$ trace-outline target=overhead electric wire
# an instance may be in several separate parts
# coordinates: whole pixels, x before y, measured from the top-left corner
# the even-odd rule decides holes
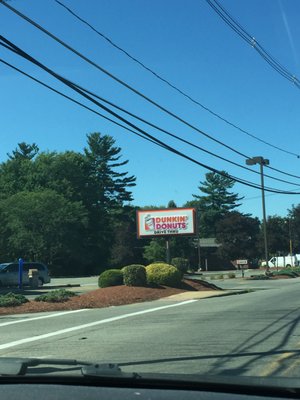
[[[99,96],[94,94],[74,83],[70,81],[72,84],[81,90],[88,93],[123,112],[129,115],[170,136],[176,139],[197,149],[231,164],[239,167],[259,175],[259,172],[239,164],[231,160],[225,158],[214,153],[180,137],[168,131],[163,129],[152,123],[141,118],[134,114]],[[134,131],[112,119],[80,102],[67,95],[47,84],[2,59],[0,59],[0,62],[4,64],[27,77],[39,84],[80,106],[123,128],[131,132],[141,136],[138,132]],[[300,186],[300,185],[274,177],[265,174],[264,176],[277,181],[289,184],[296,186]],[[147,138],[143,137],[153,143],[155,143],[154,141]]]
[[[69,96],[58,90],[45,83],[22,70],[18,68],[4,60],[0,58],[0,62],[20,73],[34,81],[39,84],[67,99],[76,104],[86,109],[116,125],[141,137],[146,140],[147,140],[152,143],[158,145],[156,142],[148,138],[143,136],[137,132],[118,122],[93,109]],[[165,146],[160,146],[163,147]]]
[[[159,104],[130,85],[116,76],[111,73],[107,70],[78,51],[66,43],[34,21],[10,5],[2,2],[0,3],[9,9],[17,15],[38,29],[70,51],[114,80],[131,91],[150,103],[162,111],[166,113],[197,132],[225,147],[237,154],[245,158],[250,158],[249,156],[235,149],[219,140],[218,140],[213,137],[190,123]]]
[[[240,127],[227,119],[196,100],[188,94],[160,75],[152,69],[147,66],[142,62],[135,57],[131,55],[128,51],[118,45],[111,39],[109,37],[98,30],[88,22],[81,17],[70,8],[58,0],[53,0],[58,4],[66,10],[77,19],[87,26],[93,31],[107,41],[111,45],[123,53],[132,60],[146,70],[152,74],[158,79],[176,91],[195,104],[199,106],[203,109],[232,127],[249,136],[256,140],[284,153],[292,155],[300,159],[300,155],[291,151],[281,148],[267,141],[262,139]]]
[[[243,201],[248,200],[252,200],[257,199],[262,197],[260,196],[254,196],[252,197],[245,197],[244,196]],[[276,196],[281,194],[279,193],[267,193],[269,194],[265,195],[265,197]]]
[[[82,59],[102,72],[131,91],[158,108],[162,111],[173,117],[187,126],[201,134],[217,143],[227,148],[237,154],[245,158],[250,158],[249,156],[237,150],[221,141],[216,139],[210,135],[191,124],[187,121],[170,111],[145,95],[105,69],[79,52],[63,41],[34,21],[10,5],[5,3],[0,0],[1,4],[8,8],[17,15],[38,29],[70,51],[78,56]],[[277,169],[276,171],[282,173],[280,174],[289,175],[284,171]],[[293,175],[298,179],[300,179],[300,176]],[[269,169],[273,167],[268,166]]]
[[[300,90],[300,81],[295,75],[290,72],[280,63],[267,51],[264,48],[261,44],[240,25],[225,9],[217,0],[206,0],[209,5],[223,20],[229,27],[233,30],[245,41],[254,48],[263,59],[275,70],[282,76],[286,79],[293,83]]]
[[[229,160],[206,149],[176,135],[142,118],[115,104],[108,100],[101,97],[73,82],[68,80],[71,84],[83,91],[108,104],[134,118],[178,140],[210,155],[217,158],[251,172],[260,175],[260,172],[256,171],[245,166],[237,163],[231,160]],[[27,73],[0,58],[0,62],[8,66],[36,82],[56,93],[85,108],[112,122],[134,133],[132,130],[121,124],[120,124],[113,120],[94,110],[82,103],[70,97],[48,85],[38,79]],[[300,185],[293,182],[288,181],[268,175],[269,174],[264,174],[264,176],[277,181],[293,185],[299,187]],[[3,46],[10,50],[12,50],[10,46],[6,44],[0,43]]]
[[[19,48],[11,42],[0,35],[0,39],[5,43],[0,43],[3,46],[29,61],[38,66],[63,83],[110,114],[112,115],[144,135],[159,144],[167,150],[188,160],[211,171],[223,176],[228,177],[235,181],[250,187],[261,189],[260,185],[245,180],[216,169],[198,161],[187,155],[170,146],[146,132],[119,115],[91,97],[78,88],[65,78],[56,73]],[[297,193],[289,191],[284,191],[277,189],[265,187],[265,191],[274,193],[289,194],[300,194],[299,192]]]
[[[265,56],[277,66],[277,68],[281,70],[285,75],[294,78],[296,77],[292,74],[279,62],[268,52],[260,45],[256,39],[245,30],[238,21],[234,20],[234,19],[224,7],[216,0],[213,0],[222,11],[224,16],[224,13],[229,19],[232,23],[234,26],[234,24],[239,28],[241,32],[249,38],[245,39],[252,47],[257,46],[263,53],[262,57],[263,56]]]
[[[254,170],[245,166],[228,159],[206,149],[174,134],[169,131],[154,124],[125,109],[106,99],[88,90],[73,82],[71,83],[76,86],[76,87],[94,97],[104,102],[134,118],[172,137],[182,142],[200,150],[206,153],[222,160],[236,166],[249,171],[256,174],[260,175],[260,172]],[[264,176],[277,181],[290,184],[296,186],[300,187],[300,184],[295,183],[271,176],[265,173]]]

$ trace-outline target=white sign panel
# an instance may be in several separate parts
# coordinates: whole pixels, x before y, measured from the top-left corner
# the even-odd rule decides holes
[[[239,265],[244,265],[248,264],[248,260],[244,259],[239,259],[241,260],[237,260],[236,263]]]
[[[176,209],[171,209],[149,210],[137,211],[137,223],[138,237],[169,236],[185,235],[192,236],[196,234],[195,217],[196,213],[194,208],[178,208]]]

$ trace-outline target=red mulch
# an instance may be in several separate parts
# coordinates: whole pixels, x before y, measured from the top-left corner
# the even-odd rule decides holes
[[[293,277],[291,277],[291,276],[287,274],[285,275],[286,274],[283,274],[279,275],[273,275],[271,278],[272,280],[277,279],[293,279]]]
[[[98,289],[81,295],[70,298],[68,301],[61,303],[51,303],[31,301],[16,307],[4,307],[0,308],[0,315],[24,313],[42,312],[49,311],[74,310],[85,308],[100,308],[155,300],[187,291],[219,290],[219,288],[204,281],[188,280],[189,279],[183,281],[181,288],[174,288],[162,286],[157,288],[141,287],[116,286]]]

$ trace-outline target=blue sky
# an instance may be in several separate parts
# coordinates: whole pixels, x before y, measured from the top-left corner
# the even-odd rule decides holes
[[[127,51],[202,104],[254,135],[285,150],[300,154],[299,137],[300,115],[300,90],[277,73],[247,44],[223,22],[204,0],[117,0],[62,0],[65,4]],[[36,84],[0,63],[0,161],[5,161],[18,142],[37,143],[42,151],[82,150],[86,142],[86,134],[96,131],[112,135],[122,150],[124,158],[129,160],[127,170],[137,177],[137,186],[133,189],[134,205],[165,205],[172,199],[180,206],[197,194],[199,182],[204,180],[207,170],[151,144],[83,109]],[[24,13],[107,70],[168,109],[217,139],[249,156],[262,156],[269,159],[271,166],[288,173],[300,176],[300,159],[261,143],[222,122],[186,99],[148,73],[74,18],[53,0],[11,0],[9,4]],[[245,165],[245,159],[203,136],[158,110],[52,40],[4,7],[0,5],[0,18],[1,34],[45,64],[64,76],[173,133],[232,161]],[[300,78],[300,4],[298,0],[219,0],[228,12],[270,53],[293,74]],[[195,159],[214,168],[228,171],[231,175],[260,184],[259,175],[232,165],[181,143],[147,127],[148,132]],[[79,97],[31,64],[1,47],[1,58],[81,101]],[[291,206],[299,204],[299,195],[272,195],[266,194],[267,215],[286,215]],[[240,210],[261,218],[261,194],[259,190],[236,184],[234,190],[245,197]],[[266,178],[265,184],[276,189],[300,191],[300,180],[271,170],[266,170],[267,174],[299,185],[280,182]],[[258,171],[258,166],[251,169]]]

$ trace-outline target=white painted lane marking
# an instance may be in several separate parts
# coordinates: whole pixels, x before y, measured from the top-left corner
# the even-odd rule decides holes
[[[13,321],[3,322],[5,323],[0,323],[0,327],[16,324],[21,323],[37,320],[43,319],[56,317],[63,316],[69,314],[76,313],[88,310],[86,309],[78,309],[80,310],[76,310],[60,312],[48,315],[38,316],[40,317],[35,317],[24,319],[17,320]]]
[[[14,341],[4,344],[0,345],[0,350],[9,348],[28,343],[67,333],[73,332],[81,329],[88,328],[102,324],[112,322],[123,319],[154,312],[174,307],[176,307],[199,301],[194,299],[186,301],[170,305],[163,306],[141,311],[126,314],[97,321],[76,326],[44,334],[18,340]]]

